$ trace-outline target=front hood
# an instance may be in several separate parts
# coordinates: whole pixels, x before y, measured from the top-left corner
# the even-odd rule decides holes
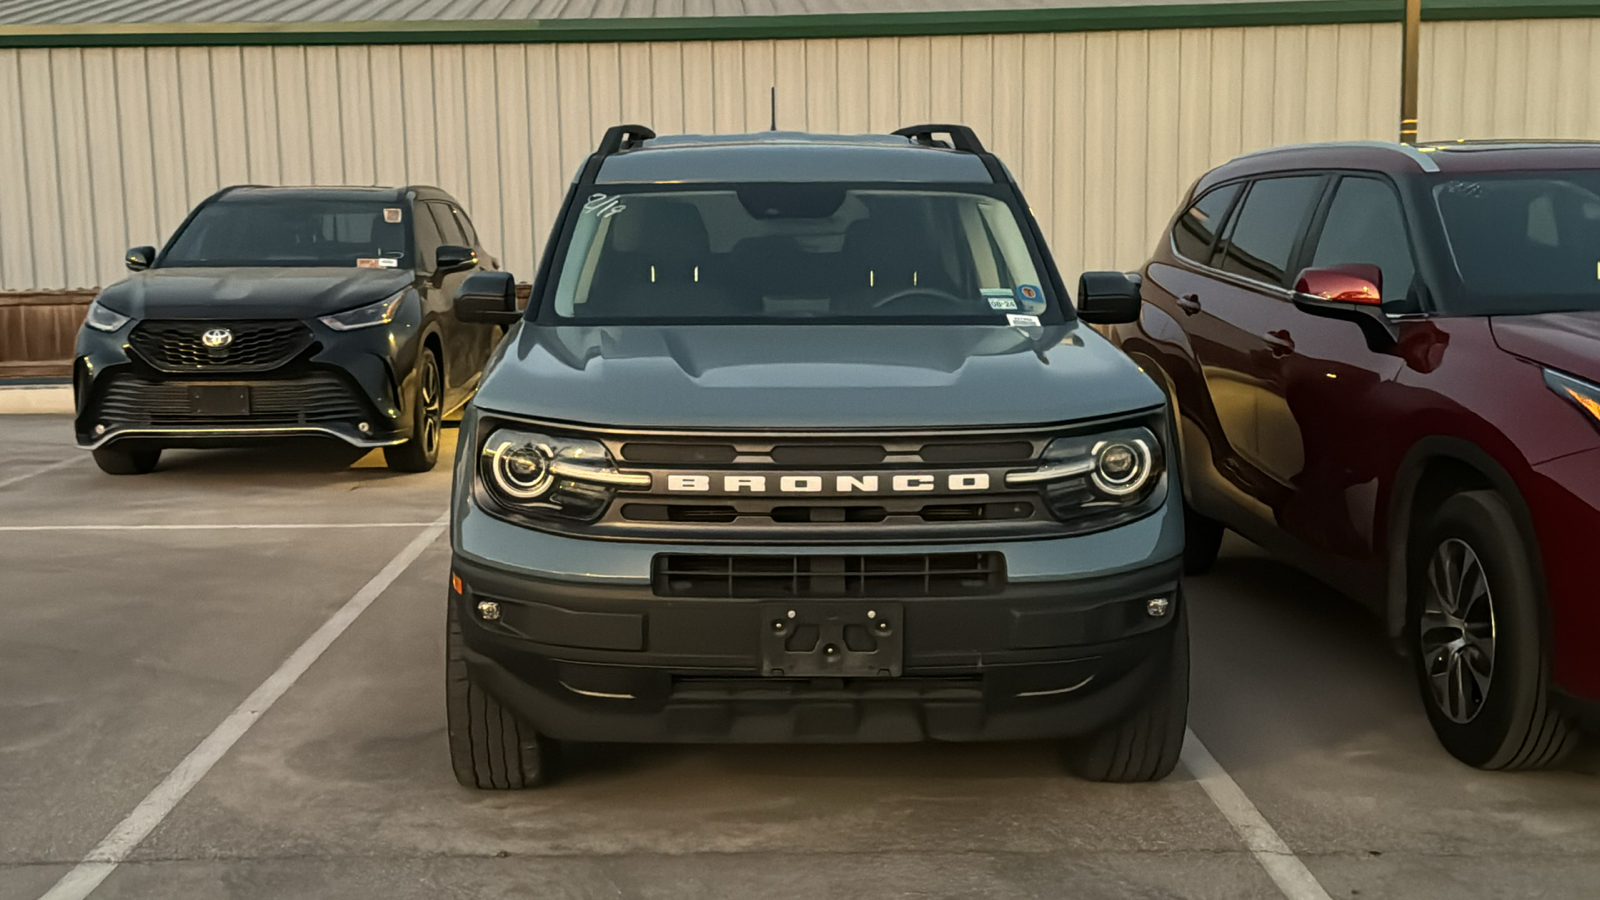
[[[1496,316],[1491,319],[1491,329],[1497,345],[1505,351],[1600,384],[1600,311],[1587,311],[1515,316]]]
[[[1162,392],[1131,361],[1088,327],[1076,323],[1042,329],[995,326],[814,326],[804,325],[547,327],[527,324],[502,347],[475,401],[479,408],[535,418],[601,425],[698,429],[854,429],[956,427],[1050,423],[1114,415],[1162,404]]]
[[[309,318],[355,308],[379,300],[409,286],[413,276],[410,270],[375,270],[334,267],[296,268],[167,268],[147,270],[105,289],[99,301],[114,311],[137,318],[232,320],[254,318]]]

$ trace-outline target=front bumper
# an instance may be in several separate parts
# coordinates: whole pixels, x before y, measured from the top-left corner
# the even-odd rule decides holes
[[[333,438],[363,449],[399,445],[411,437],[405,390],[396,373],[409,370],[401,357],[414,351],[407,343],[395,343],[380,331],[342,335],[314,328],[315,341],[297,356],[270,370],[236,372],[221,368],[179,373],[158,371],[131,348],[126,331],[108,334],[85,328],[80,331],[74,369],[77,444],[84,450],[113,444],[170,447],[250,446],[295,437]],[[189,390],[241,389],[248,398],[246,407],[215,413],[190,405]]]
[[[1600,734],[1600,657],[1593,652],[1593,637],[1600,632],[1600,588],[1596,587],[1592,559],[1594,534],[1600,533],[1600,447],[1551,460],[1534,468],[1532,477],[1521,486],[1533,517],[1549,602],[1549,631],[1552,647],[1552,674],[1555,685],[1575,701],[1588,701],[1590,727]]]
[[[615,742],[872,742],[1000,740],[1074,736],[1090,733],[1125,715],[1167,683],[1179,603],[1179,567],[1176,561],[1136,572],[1069,582],[1012,585],[996,596],[828,601],[832,604],[897,608],[904,663],[898,677],[763,677],[762,630],[768,628],[762,600],[657,598],[648,586],[589,585],[533,580],[456,558],[452,567],[463,588],[450,596],[462,625],[467,665],[479,683],[541,732],[560,739]],[[1146,604],[1158,596],[1172,602],[1165,617],[1151,617]],[[487,622],[476,610],[483,600],[496,603],[498,618]]]

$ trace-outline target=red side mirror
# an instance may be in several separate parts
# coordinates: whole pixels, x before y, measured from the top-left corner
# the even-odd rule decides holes
[[[1381,288],[1382,274],[1378,266],[1369,264],[1347,264],[1305,269],[1298,276],[1295,288],[1297,292],[1332,301],[1372,306],[1380,305],[1382,300]]]

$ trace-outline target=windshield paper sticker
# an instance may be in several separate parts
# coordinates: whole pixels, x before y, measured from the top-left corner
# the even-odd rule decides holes
[[[1016,296],[1023,308],[1036,312],[1042,311],[1045,305],[1040,289],[1036,286],[1024,284],[1016,288]]]
[[[988,297],[988,303],[992,310],[1017,310],[1018,308],[1016,301],[1008,297]]]
[[[392,224],[402,222],[402,210],[399,208],[384,208],[383,212],[384,222]]]
[[[1008,324],[1015,327],[1042,327],[1039,317],[1029,315],[1010,314],[1007,316]]]
[[[597,193],[590,196],[582,208],[585,213],[593,213],[602,220],[623,212],[627,208],[621,201],[620,197],[610,196],[601,193]]]
[[[391,258],[358,258],[355,265],[359,268],[373,269],[380,268],[398,268],[398,260]]]

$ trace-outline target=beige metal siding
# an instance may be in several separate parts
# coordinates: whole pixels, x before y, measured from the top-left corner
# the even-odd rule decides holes
[[[190,208],[219,186],[234,183],[436,183],[467,203],[489,248],[521,279],[529,279],[567,182],[606,125],[642,121],[662,132],[763,130],[769,125],[769,88],[775,84],[780,128],[883,132],[918,121],[970,122],[1017,174],[1069,280],[1083,267],[1134,268],[1144,259],[1183,189],[1206,168],[1249,149],[1305,140],[1392,137],[1398,117],[1400,27],[1362,24],[1050,34],[682,43],[0,50],[0,290],[92,287],[119,279],[125,246],[165,241]],[[1432,24],[1424,37],[1424,128],[1429,132],[1590,134],[1600,131],[1600,22],[1489,22]]]

